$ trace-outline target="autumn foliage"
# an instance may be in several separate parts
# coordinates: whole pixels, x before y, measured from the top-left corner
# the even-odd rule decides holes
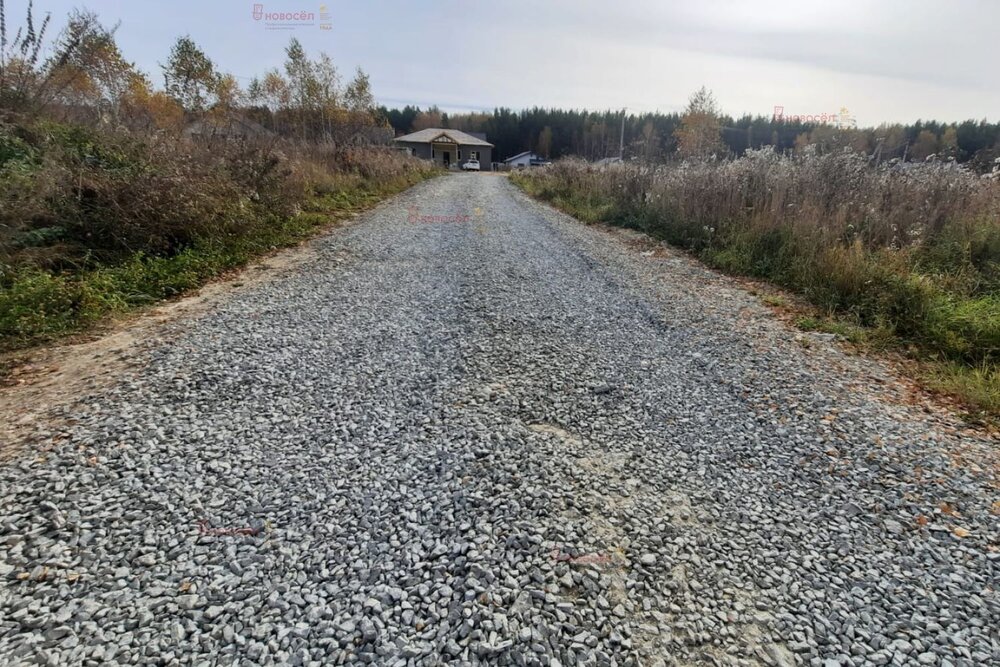
[[[234,77],[218,72],[209,57],[188,37],[179,38],[164,63],[162,89],[125,59],[114,40],[115,29],[103,26],[93,13],[74,12],[59,35],[49,40],[50,19],[37,22],[30,8],[23,26],[11,31],[4,15],[0,32],[0,349],[18,347],[84,326],[102,316],[180,293],[271,248],[293,243],[340,212],[362,206],[428,175],[429,166],[371,141],[379,127],[367,78],[362,71],[343,87],[328,57],[310,60],[297,42],[289,44],[284,72],[271,71],[248,92],[240,90]]]

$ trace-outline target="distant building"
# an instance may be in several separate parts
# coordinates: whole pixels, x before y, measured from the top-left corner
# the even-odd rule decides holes
[[[457,168],[468,159],[475,159],[479,161],[481,171],[488,171],[492,169],[492,153],[493,145],[487,141],[484,134],[473,134],[451,129],[429,128],[395,138],[395,145],[406,150],[411,154],[419,158],[431,160],[437,164],[446,168]]]
[[[526,151],[505,159],[504,164],[511,168],[521,168],[539,166],[550,164],[549,160],[538,155],[531,151]]]

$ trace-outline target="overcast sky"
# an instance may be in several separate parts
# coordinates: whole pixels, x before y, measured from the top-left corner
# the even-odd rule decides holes
[[[326,3],[329,21],[321,21],[319,1],[263,0],[264,12],[314,12],[313,25],[294,25],[292,30],[267,30],[266,21],[253,19],[253,2],[222,0],[36,0],[36,10],[51,12],[58,26],[72,7],[87,6],[110,23],[121,21],[117,39],[125,54],[159,82],[159,68],[176,36],[189,33],[221,68],[248,81],[251,76],[281,64],[284,44],[294,35],[312,52],[326,51],[346,74],[359,65],[370,73],[377,100],[389,106],[437,104],[447,110],[489,110],[496,106],[522,108],[530,106],[673,111],[682,108],[691,92],[703,84],[712,89],[725,112],[770,115],[777,104],[788,114],[830,114],[845,106],[862,126],[886,121],[1000,119],[1000,51],[1000,2],[993,0],[838,0],[782,2],[771,0],[616,0],[601,3],[561,0],[423,0],[417,1],[331,0]],[[7,0],[8,22],[22,17],[27,0]]]

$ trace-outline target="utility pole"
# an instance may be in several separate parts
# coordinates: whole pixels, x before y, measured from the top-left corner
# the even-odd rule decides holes
[[[623,161],[624,155],[624,132],[625,124],[626,108],[623,108],[622,115],[621,129],[620,136],[620,153],[619,155],[620,161]]]

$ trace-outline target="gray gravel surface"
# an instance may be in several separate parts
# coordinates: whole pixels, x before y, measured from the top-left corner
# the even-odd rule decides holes
[[[0,664],[174,664],[855,665],[1000,665],[995,445],[964,434],[948,420],[890,401],[891,373],[834,349],[828,340],[790,332],[747,292],[680,255],[631,249],[628,237],[585,226],[523,197],[504,177],[470,174],[445,177],[420,185],[316,243],[316,257],[281,278],[244,290],[203,316],[184,321],[114,388],[83,397],[68,427],[37,426],[36,449],[0,466]]]

